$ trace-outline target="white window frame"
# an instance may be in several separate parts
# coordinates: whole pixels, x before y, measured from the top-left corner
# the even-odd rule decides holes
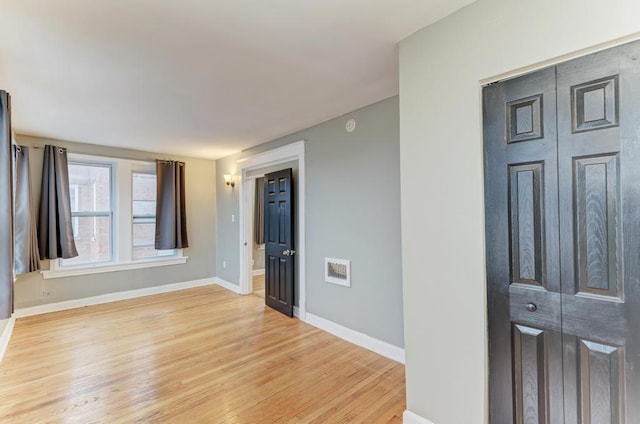
[[[162,256],[132,260],[133,244],[132,179],[133,172],[143,172],[155,169],[155,164],[151,162],[139,161],[69,153],[68,158],[69,162],[93,164],[110,164],[112,168],[112,205],[113,210],[112,231],[112,261],[107,263],[85,264],[74,266],[67,265],[63,267],[60,259],[50,261],[49,270],[41,271],[44,279],[50,279],[136,269],[182,264],[187,262],[188,257],[183,255],[183,249],[176,249],[176,254],[172,256]]]

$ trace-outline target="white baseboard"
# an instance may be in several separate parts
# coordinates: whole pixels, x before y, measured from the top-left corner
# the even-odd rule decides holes
[[[406,411],[403,414],[403,424],[434,424],[434,423],[408,410],[404,410]]]
[[[214,277],[213,279],[214,283],[220,286],[237,294],[242,294],[240,288],[240,286],[229,282],[218,277]]]
[[[404,349],[398,347],[364,334],[323,318],[317,316],[307,312],[304,321],[309,324],[328,332],[338,337],[379,354],[393,360],[404,364],[405,360],[405,353]]]
[[[214,284],[214,279],[210,278],[197,280],[163,285],[139,289],[127,291],[112,293],[80,299],[76,299],[24,308],[17,309],[14,314],[15,318],[25,317],[77,308],[129,299],[158,294],[181,290],[198,287]]]
[[[7,320],[8,321],[2,332],[0,335],[0,362],[1,362],[7,349],[12,333],[15,321],[15,317],[12,317]]]
[[[257,269],[252,271],[252,275],[255,276],[264,275],[265,273],[265,269]]]

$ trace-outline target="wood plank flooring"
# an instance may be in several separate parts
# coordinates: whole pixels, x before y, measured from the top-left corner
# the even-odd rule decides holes
[[[263,299],[265,298],[265,275],[263,274],[261,275],[253,276],[253,292],[252,294],[259,297]]]
[[[156,422],[179,423],[402,423],[401,415],[405,408],[404,366],[264,307],[263,300],[253,296],[239,296],[216,285],[26,318],[18,319],[6,355],[0,366],[0,423],[139,423]]]

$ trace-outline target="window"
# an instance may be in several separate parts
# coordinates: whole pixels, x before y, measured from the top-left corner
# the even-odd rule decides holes
[[[155,250],[156,175],[154,163],[73,154],[69,154],[69,182],[73,232],[79,256],[75,258],[51,261],[50,270],[43,272],[44,278],[51,278],[185,263],[187,259],[182,253],[182,249],[162,250]]]
[[[162,256],[172,256],[176,253],[174,249],[170,250],[155,250],[155,238],[156,188],[156,178],[155,171],[147,172],[133,172],[132,174],[132,213],[133,235],[133,247],[132,256],[134,260]]]
[[[70,266],[111,262],[113,257],[113,205],[111,193],[112,189],[112,166],[108,164],[100,164],[77,162],[70,161],[68,166],[71,204],[73,233],[79,256],[74,258],[61,260],[61,266],[65,267]]]

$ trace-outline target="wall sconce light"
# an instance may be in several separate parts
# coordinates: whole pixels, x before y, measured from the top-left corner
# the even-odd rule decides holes
[[[235,183],[232,179],[232,175],[228,174],[226,174],[224,175],[224,179],[225,181],[227,186],[235,187]]]

